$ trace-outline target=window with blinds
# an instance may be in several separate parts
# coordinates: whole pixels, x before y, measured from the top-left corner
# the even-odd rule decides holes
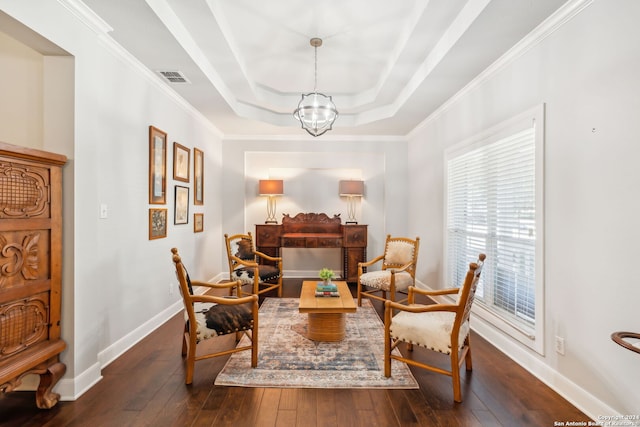
[[[463,282],[469,263],[475,261],[479,253],[485,253],[487,257],[476,295],[475,303],[512,328],[518,331],[529,340],[535,340],[540,313],[538,304],[542,304],[542,277],[538,277],[542,258],[538,226],[541,222],[541,208],[538,204],[541,178],[536,174],[543,169],[536,167],[537,145],[535,119],[529,119],[527,127],[517,126],[504,129],[499,136],[487,138],[449,156],[447,160],[447,223],[446,238],[447,280],[450,285],[457,286]]]

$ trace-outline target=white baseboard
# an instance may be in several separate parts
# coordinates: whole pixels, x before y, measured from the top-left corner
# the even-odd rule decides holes
[[[61,400],[66,401],[72,401],[78,398],[102,379],[101,370],[115,360],[132,347],[183,309],[183,304],[181,299],[180,299],[119,340],[115,342],[98,354],[98,362],[91,366],[91,367],[72,378],[64,378],[59,381],[54,390],[61,395]],[[195,293],[203,293],[206,289],[200,290],[199,288]],[[212,280],[217,280],[220,278],[216,278]]]
[[[479,317],[475,316],[471,324],[472,330],[505,354],[511,359],[564,398],[592,419],[597,421],[599,415],[608,414],[614,414],[618,412],[544,362],[544,357],[524,347],[518,342]],[[416,281],[416,287],[423,289],[432,290],[432,288],[423,283]]]
[[[183,309],[183,304],[182,300],[178,300],[171,305],[148,320],[137,328],[114,343],[98,354],[98,362],[101,368],[108,366],[112,362],[156,329],[181,310]]]
[[[77,399],[102,379],[101,372],[101,368],[99,363],[94,363],[90,368],[73,378],[68,379],[62,378],[53,390],[61,395],[60,401],[73,401]]]

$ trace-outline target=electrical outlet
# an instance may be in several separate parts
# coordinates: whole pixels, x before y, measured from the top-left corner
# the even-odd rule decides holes
[[[557,336],[555,338],[555,349],[557,353],[561,355],[565,355],[565,343],[564,338]]]
[[[106,219],[108,216],[108,208],[107,204],[100,204],[100,213],[99,215],[100,219]]]
[[[174,291],[174,285],[173,283],[169,283],[169,294],[172,295],[173,295]]]

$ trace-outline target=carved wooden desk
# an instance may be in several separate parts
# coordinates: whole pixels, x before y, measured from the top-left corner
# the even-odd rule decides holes
[[[348,282],[357,282],[357,262],[364,262],[366,258],[367,236],[367,225],[342,224],[340,216],[336,215],[332,218],[323,213],[299,213],[293,217],[285,214],[282,220],[282,224],[256,224],[256,249],[268,255],[275,256],[280,256],[280,248],[342,248],[343,267],[342,278]]]

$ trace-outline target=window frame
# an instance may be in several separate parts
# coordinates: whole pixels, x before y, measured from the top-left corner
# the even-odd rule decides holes
[[[545,238],[544,225],[544,135],[545,131],[544,114],[545,104],[540,104],[492,127],[482,131],[446,150],[444,154],[444,236],[443,259],[445,259],[443,280],[445,284],[449,275],[449,265],[447,258],[449,251],[449,216],[448,212],[449,200],[449,161],[477,149],[504,139],[533,126],[535,130],[534,140],[535,144],[535,225],[536,229],[535,254],[535,323],[533,327],[511,321],[500,316],[499,312],[488,308],[484,304],[478,303],[473,305],[472,312],[489,324],[495,327],[541,355],[545,354],[544,341],[544,242]],[[458,287],[460,283],[446,283],[450,287]],[[486,267],[490,267],[492,260],[488,258]]]

